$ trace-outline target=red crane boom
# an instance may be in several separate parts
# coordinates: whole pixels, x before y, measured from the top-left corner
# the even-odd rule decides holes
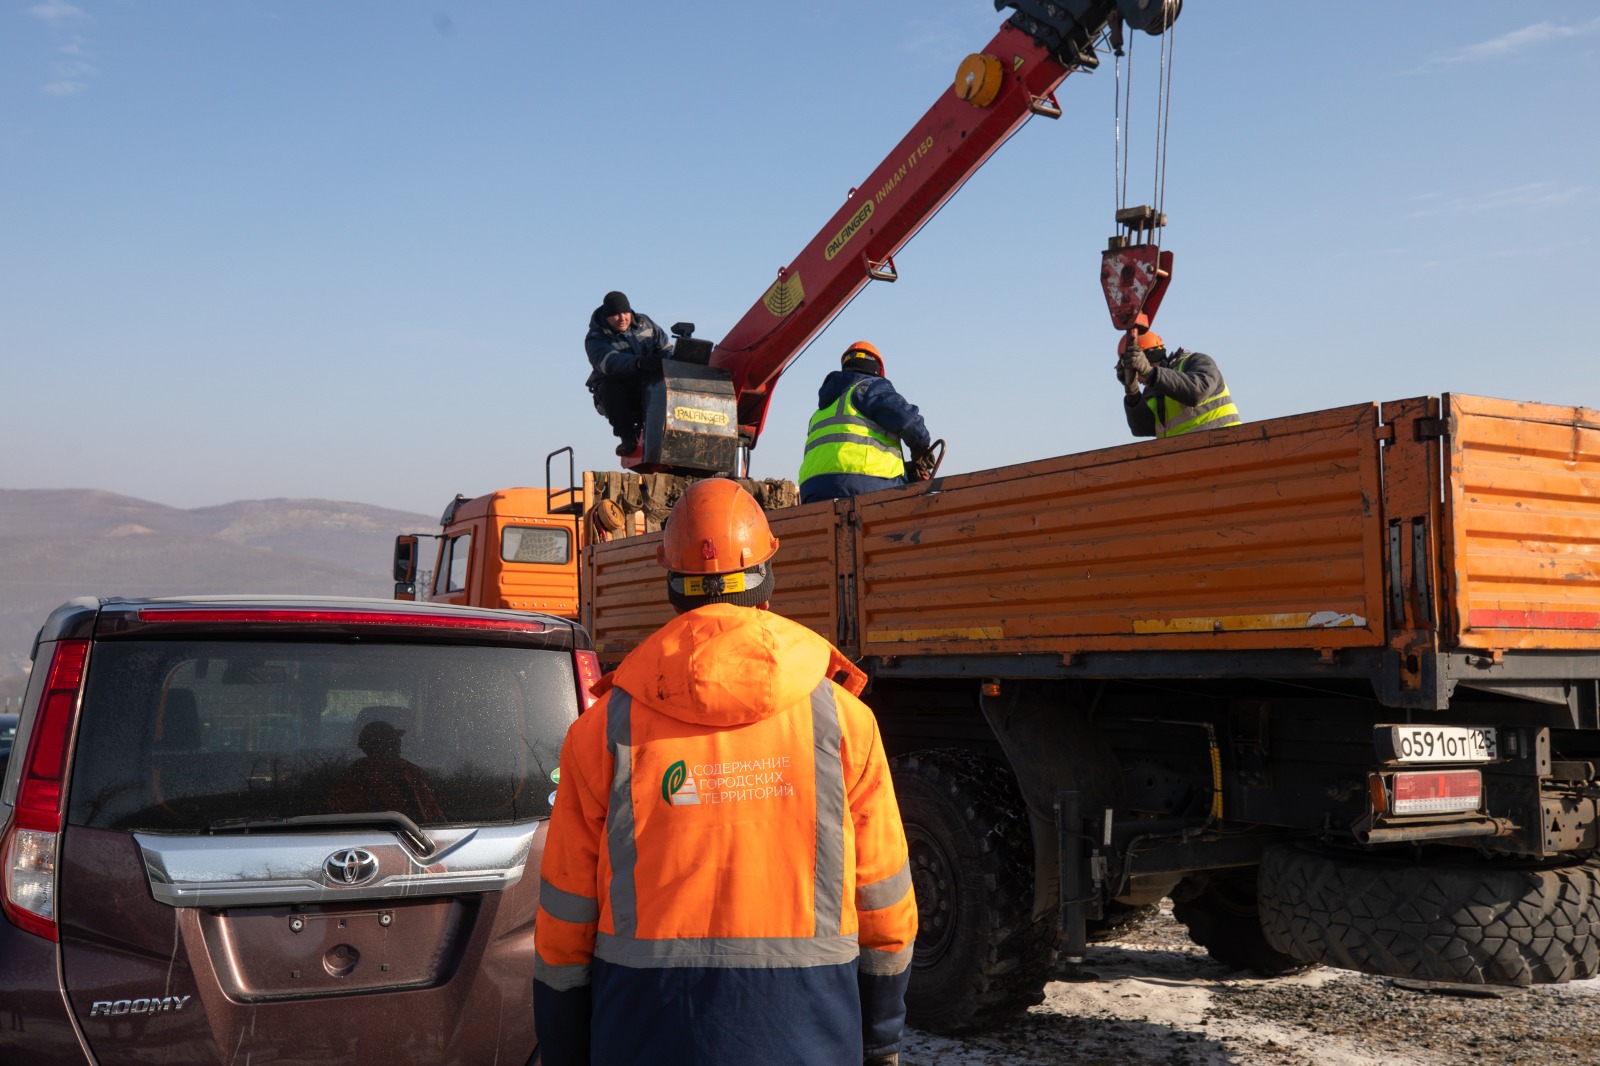
[[[984,49],[963,61],[953,84],[858,187],[715,348],[708,362],[729,371],[736,396],[740,440],[753,448],[764,424],[774,385],[788,365],[870,280],[895,281],[894,255],[1026,120],[1035,114],[1060,117],[1054,92],[1072,71],[1097,67],[1093,43],[1112,20],[1120,18],[1132,28],[1160,34],[1176,16],[1182,0],[996,0],[996,7],[1018,9]]]

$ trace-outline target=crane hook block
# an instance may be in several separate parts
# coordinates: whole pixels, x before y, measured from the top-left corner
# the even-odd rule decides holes
[[[1174,254],[1150,243],[1110,248],[1102,256],[1101,281],[1114,327],[1120,330],[1128,330],[1139,324],[1147,326],[1154,318],[1170,279]]]
[[[1120,210],[1115,214],[1119,232],[1111,238],[1102,256],[1101,281],[1114,327],[1120,330],[1129,330],[1140,324],[1147,328],[1154,319],[1171,277],[1173,254],[1151,240],[1156,230],[1166,225],[1166,216],[1147,205]]]
[[[954,83],[954,90],[958,98],[981,108],[989,107],[999,95],[1002,82],[1002,66],[998,57],[988,54],[976,53],[967,56],[959,66]]]

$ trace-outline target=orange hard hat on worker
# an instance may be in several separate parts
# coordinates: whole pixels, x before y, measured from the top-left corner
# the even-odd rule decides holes
[[[770,563],[779,545],[758,502],[732,479],[710,477],[691,486],[674,506],[666,523],[662,543],[658,550],[658,562],[668,570],[668,599],[681,612],[716,602],[756,607],[769,601],[775,580]]]
[[[871,374],[880,377],[885,377],[884,361],[878,349],[868,341],[855,341],[847,347],[841,357],[841,369]]]
[[[1134,337],[1138,346],[1141,351],[1157,348],[1164,348],[1163,340],[1159,335],[1149,330],[1141,332],[1124,334],[1119,343],[1118,353],[1126,353],[1128,349],[1128,341],[1130,336]]]
[[[657,559],[665,568],[680,573],[703,575],[727,573],[752,567],[773,558],[780,541],[772,535],[764,512],[754,497],[729,478],[707,478],[689,487],[671,511]]]

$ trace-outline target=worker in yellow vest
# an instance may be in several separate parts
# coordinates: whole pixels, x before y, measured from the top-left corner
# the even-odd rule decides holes
[[[798,479],[802,503],[855,496],[868,491],[903,486],[910,480],[928,480],[934,468],[931,438],[917,407],[907,402],[884,376],[884,362],[875,345],[859,340],[843,351],[840,370],[830,372],[819,390],[818,409],[811,419]],[[901,444],[911,448],[910,474]]]
[[[1161,337],[1148,329],[1136,330],[1124,336],[1119,346],[1118,377],[1125,387],[1125,412],[1130,431],[1136,436],[1165,438],[1197,430],[1236,425],[1242,421],[1219,369],[1208,355],[1179,348],[1175,354],[1168,355]]]

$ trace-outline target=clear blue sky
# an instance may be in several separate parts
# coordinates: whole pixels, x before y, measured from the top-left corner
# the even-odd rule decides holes
[[[582,467],[610,467],[612,440],[583,388],[585,322],[606,289],[620,288],[660,323],[692,319],[712,339],[731,327],[1004,20],[986,0],[809,0],[805,4],[362,0],[12,0],[0,16],[0,488],[95,487],[185,507],[272,496],[341,498],[435,514],[452,495],[543,482],[543,455],[571,443]],[[1177,274],[1157,325],[1171,341],[1218,357],[1247,420],[1447,390],[1600,407],[1590,262],[1600,248],[1600,8],[1595,3],[1190,1],[1177,27],[1166,205]],[[1113,77],[1109,64],[1062,87],[1066,118],[1028,124],[899,256],[900,282],[871,285],[782,381],[753,466],[756,476],[792,476],[818,383],[847,341],[867,337],[886,352],[891,377],[949,443],[948,473],[1068,453],[1127,441],[1097,270],[1113,207]],[[1133,200],[1150,182],[1154,47],[1136,45]]]

